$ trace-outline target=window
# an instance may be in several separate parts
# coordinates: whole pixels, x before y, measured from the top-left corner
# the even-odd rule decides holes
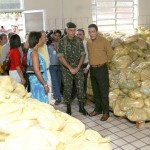
[[[131,30],[137,26],[137,19],[138,15],[137,12],[137,8],[138,0],[93,0],[92,3],[92,11],[93,23],[97,24],[100,30],[103,31],[114,31],[127,30]]]
[[[23,5],[22,7],[23,2],[22,1],[24,0],[0,0],[0,11],[2,12],[7,11],[11,12],[9,11],[19,11],[23,9]]]
[[[11,25],[18,25],[19,29],[19,30],[23,30],[23,20],[22,16],[23,6],[23,0],[0,0],[0,18],[1,26],[4,26],[8,31],[11,30]]]

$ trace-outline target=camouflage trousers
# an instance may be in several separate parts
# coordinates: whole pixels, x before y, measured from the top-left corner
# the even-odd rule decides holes
[[[70,104],[71,102],[71,96],[73,85],[73,80],[74,80],[76,85],[77,91],[77,97],[79,102],[85,102],[86,100],[86,96],[84,88],[84,78],[83,71],[81,68],[78,73],[74,75],[72,74],[71,73],[68,69],[64,69],[63,67],[62,72],[62,73],[64,84],[64,88],[63,95],[64,101],[66,104]]]

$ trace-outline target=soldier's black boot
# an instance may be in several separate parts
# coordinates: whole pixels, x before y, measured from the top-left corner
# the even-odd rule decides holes
[[[71,105],[69,104],[67,104],[67,109],[66,113],[70,115],[72,114],[71,109]]]
[[[89,113],[85,110],[84,106],[84,103],[83,102],[79,102],[79,112],[83,114],[83,115],[87,115]]]

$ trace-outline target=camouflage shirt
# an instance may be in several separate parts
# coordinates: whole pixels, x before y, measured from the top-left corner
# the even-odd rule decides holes
[[[75,36],[72,40],[68,39],[68,37],[66,36],[59,41],[58,49],[59,47],[58,52],[58,57],[64,56],[64,57],[69,64],[71,65],[69,66],[76,67],[77,67],[79,63],[80,59],[82,55],[85,55],[85,52],[83,43],[79,38]]]

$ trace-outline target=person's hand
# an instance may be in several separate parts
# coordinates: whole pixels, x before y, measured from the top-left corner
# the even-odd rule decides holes
[[[74,70],[71,66],[69,69],[69,71],[72,73],[70,74],[74,74]]]
[[[83,72],[86,74],[87,73],[89,69],[85,68],[84,67]]]
[[[55,50],[57,51],[58,49],[57,44],[58,43],[54,42],[52,44]]]
[[[69,69],[70,71],[73,75],[77,73],[79,70],[78,68],[71,68]]]
[[[79,72],[80,68],[76,67],[77,68],[74,68],[75,75],[76,74]]]
[[[26,82],[27,81],[23,78],[21,79],[21,83],[24,85]]]
[[[44,88],[47,95],[49,92],[49,88],[47,84],[45,86],[44,84]]]

